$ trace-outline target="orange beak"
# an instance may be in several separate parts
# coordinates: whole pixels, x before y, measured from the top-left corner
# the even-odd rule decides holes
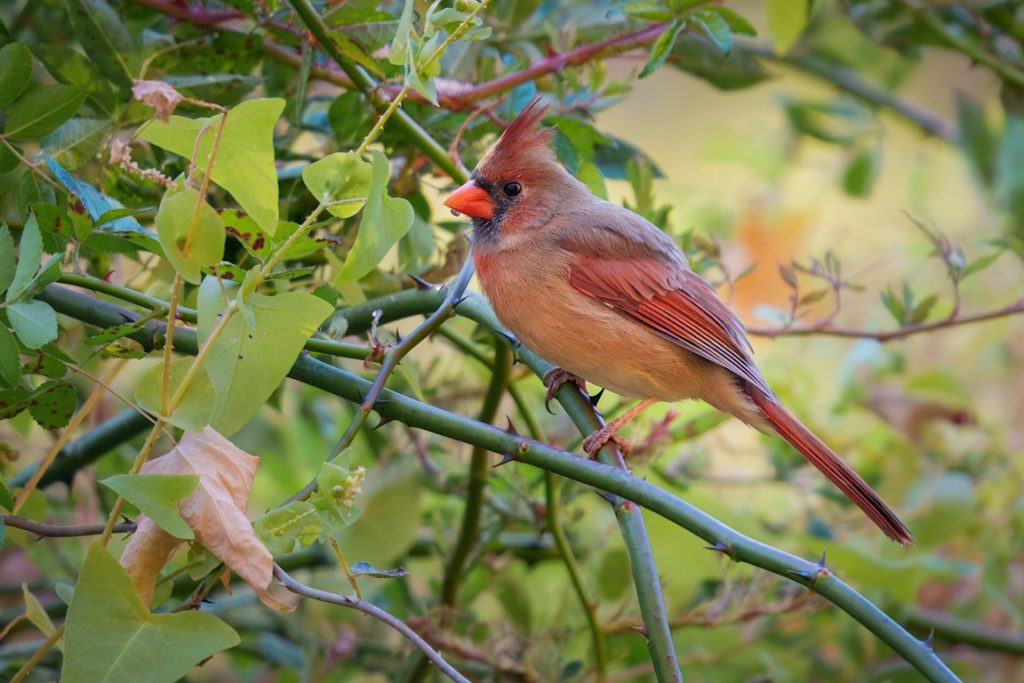
[[[470,180],[457,189],[444,201],[444,205],[458,212],[474,218],[491,219],[493,214],[494,206],[493,202],[487,191],[477,185],[474,181]]]

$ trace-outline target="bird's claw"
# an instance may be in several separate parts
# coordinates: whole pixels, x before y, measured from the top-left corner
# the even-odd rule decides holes
[[[606,425],[583,440],[583,449],[591,459],[596,458],[598,451],[605,445],[610,442],[615,444],[620,450],[624,458],[628,456],[630,451],[630,446],[627,440],[618,433],[615,425]]]
[[[543,382],[547,388],[545,399],[545,408],[549,413],[554,414],[550,407],[550,403],[553,398],[560,387],[567,382],[572,382],[578,386],[584,394],[589,396],[586,390],[586,385],[583,379],[560,368],[554,368],[543,375]]]

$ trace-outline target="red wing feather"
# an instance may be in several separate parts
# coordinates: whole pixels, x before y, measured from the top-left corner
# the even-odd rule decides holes
[[[750,349],[741,324],[706,281],[691,271],[671,268],[652,258],[614,259],[578,254],[570,270],[570,286],[598,300],[691,352],[732,372],[769,396],[773,395],[750,357]]]

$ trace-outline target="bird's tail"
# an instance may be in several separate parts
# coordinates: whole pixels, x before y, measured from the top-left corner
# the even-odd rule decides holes
[[[903,546],[909,546],[913,541],[913,537],[897,516],[862,478],[821,440],[788,411],[778,400],[753,387],[748,386],[747,393],[775,430],[781,436],[843,492],[853,502],[890,538]]]

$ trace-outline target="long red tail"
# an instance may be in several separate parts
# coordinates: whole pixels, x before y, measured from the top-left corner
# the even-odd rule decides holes
[[[913,537],[897,516],[858,474],[824,443],[795,417],[775,398],[767,395],[753,387],[748,387],[747,392],[751,399],[763,413],[776,431],[834,484],[874,522],[888,537],[905,546],[913,543]]]

